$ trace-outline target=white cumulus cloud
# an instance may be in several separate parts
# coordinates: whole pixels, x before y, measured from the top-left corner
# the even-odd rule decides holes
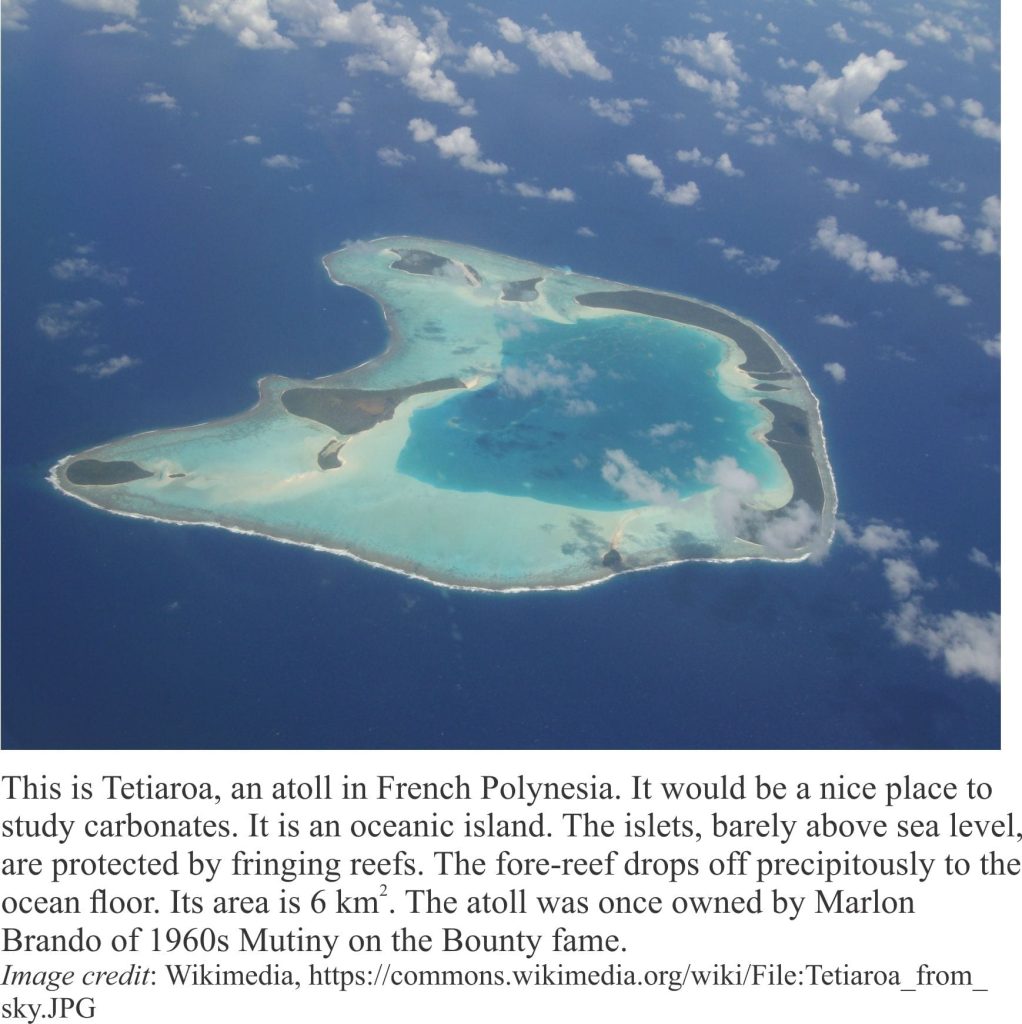
[[[382,147],[377,150],[377,158],[386,166],[399,167],[415,158],[404,153],[397,147]]]
[[[897,611],[889,614],[886,623],[900,644],[919,648],[929,659],[942,661],[947,673],[956,678],[973,676],[995,685],[1000,682],[1000,643],[1001,627],[1000,614],[993,612],[980,615],[957,610],[946,614],[936,614],[926,611],[917,596],[903,602]]]
[[[775,99],[797,113],[835,129],[842,128],[864,141],[884,145],[896,142],[897,136],[879,106],[863,112],[862,106],[872,98],[889,73],[904,69],[906,62],[897,58],[890,50],[882,49],[872,56],[862,53],[843,67],[839,77],[831,79],[817,63],[807,65],[807,69],[817,73],[816,81],[808,88],[801,85],[783,85],[771,93]]]
[[[860,185],[845,179],[838,179],[831,177],[825,178],[825,183],[837,198],[843,199],[860,191]]]
[[[671,507],[680,504],[679,495],[655,476],[641,469],[623,450],[614,449],[605,451],[605,457],[601,470],[602,477],[609,485],[629,500],[649,505]]]
[[[408,127],[415,142],[424,143],[432,141],[443,158],[448,159],[455,159],[462,168],[475,172],[491,175],[505,174],[508,169],[506,164],[482,159],[480,147],[468,126],[460,126],[447,135],[440,135],[435,125],[421,118],[414,118],[409,123]]]
[[[491,78],[499,74],[512,74],[518,71],[518,65],[506,57],[502,50],[493,51],[484,45],[477,43],[469,47],[461,69],[465,72]]]
[[[919,208],[908,211],[907,216],[910,225],[920,231],[956,241],[961,241],[965,236],[965,225],[961,217],[956,214],[942,214],[937,207],[930,207],[925,209]]]
[[[662,171],[658,165],[642,154],[629,154],[626,158],[625,166],[628,171],[651,182],[650,194],[655,196],[670,204],[687,206],[695,204],[701,196],[698,186],[693,180],[672,189],[667,189]]]
[[[33,0],[3,0],[0,4],[0,28],[5,31],[28,29],[29,9]]]
[[[66,5],[83,10],[96,12],[131,19],[137,18],[138,12],[138,0],[62,0]]]
[[[553,31],[544,33],[532,28],[521,26],[509,18],[503,17],[498,20],[497,26],[504,40],[511,44],[525,44],[536,57],[540,64],[568,77],[576,73],[588,76],[596,80],[609,80],[613,77],[611,71],[599,63],[579,31]]]
[[[84,255],[76,255],[58,261],[50,267],[50,273],[59,280],[66,281],[91,280],[114,287],[125,287],[128,282],[128,269],[106,266]]]
[[[887,283],[895,281],[911,282],[912,278],[899,264],[896,258],[871,249],[863,239],[851,233],[840,233],[835,216],[822,218],[818,223],[814,246],[823,250],[836,259],[845,263],[854,271],[866,274],[872,282]]]
[[[265,167],[276,170],[297,170],[301,168],[306,161],[296,156],[284,154],[275,154],[264,158],[260,161]]]
[[[194,0],[179,4],[179,13],[182,23],[189,28],[211,25],[235,39],[238,44],[248,49],[293,49],[296,43],[278,31],[278,22],[270,13],[268,0]]]
[[[981,138],[992,140],[1000,143],[1001,133],[1000,125],[985,115],[983,106],[979,101],[972,99],[967,99],[961,102],[961,107],[965,116],[960,123]]]
[[[79,335],[88,335],[94,333],[88,322],[103,306],[99,300],[90,298],[63,303],[50,303],[44,306],[37,318],[35,326],[43,334],[52,340]]]
[[[101,379],[112,376],[125,370],[141,365],[140,359],[124,354],[119,356],[110,357],[104,360],[79,364],[73,368],[76,373],[86,375],[94,379]]]
[[[176,98],[164,90],[157,87],[150,87],[145,90],[140,97],[140,101],[145,104],[160,107],[165,110],[174,111],[178,109],[178,104]]]
[[[727,176],[732,177],[744,177],[745,172],[734,166],[728,153],[725,152],[720,155],[714,164],[715,168]]]
[[[608,101],[602,101],[594,97],[589,97],[588,102],[589,109],[598,116],[606,119],[619,126],[625,126],[631,123],[634,117],[635,109],[647,106],[647,100],[639,98],[630,100],[624,99],[612,99]]]
[[[954,307],[963,307],[971,304],[971,299],[958,286],[951,284],[939,284],[935,286],[934,291],[937,296],[946,300],[948,304]]]
[[[823,325],[846,329],[851,328],[854,324],[837,313],[829,313],[816,316],[816,322]]]
[[[695,90],[706,93],[714,104],[723,107],[736,107],[740,92],[740,82],[746,81],[748,77],[742,70],[733,45],[724,31],[710,32],[703,40],[693,36],[667,38],[662,46],[666,52],[694,63],[700,71],[682,63],[675,65],[675,74],[682,84]]]
[[[514,185],[515,192],[526,198],[537,198],[557,202],[574,202],[577,198],[573,190],[565,187],[544,189],[528,183],[519,182]]]
[[[980,218],[981,226],[974,231],[972,238],[972,243],[975,249],[982,254],[997,254],[1000,250],[1001,205],[999,196],[993,195],[983,200],[980,212]]]

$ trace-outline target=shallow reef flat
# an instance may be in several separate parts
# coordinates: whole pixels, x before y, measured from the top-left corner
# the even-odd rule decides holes
[[[825,549],[833,534],[837,500],[816,399],[795,363],[766,331],[735,313],[698,300],[585,276],[450,242],[414,237],[389,237],[350,245],[323,258],[334,283],[364,291],[383,306],[389,334],[386,351],[368,363],[311,381],[265,376],[254,408],[228,419],[125,437],[66,457],[50,470],[50,480],[60,491],[107,511],[171,523],[213,525],[342,554],[444,585],[501,591],[580,587],[628,571],[691,560],[801,560]]]

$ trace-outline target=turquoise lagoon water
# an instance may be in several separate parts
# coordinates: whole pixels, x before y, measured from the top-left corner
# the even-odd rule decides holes
[[[668,320],[577,304],[576,296],[627,287],[457,244],[422,238],[388,238],[348,246],[323,260],[334,282],[367,291],[383,305],[391,337],[385,353],[360,366],[312,381],[265,376],[256,406],[228,420],[138,434],[67,457],[52,470],[51,481],[69,494],[110,511],[174,522],[216,525],[323,548],[449,585],[501,590],[575,586],[604,579],[623,569],[642,568],[692,558],[802,558],[807,550],[796,547],[779,556],[737,528],[734,515],[724,518],[707,467],[727,458],[755,479],[741,500],[755,510],[785,509],[795,490],[777,451],[762,440],[772,421],[753,379],[739,370],[743,352],[725,337]],[[287,412],[280,395],[295,387],[378,391],[444,380],[442,388],[404,398],[387,418],[349,436],[314,418]],[[814,397],[784,352],[765,334],[792,375],[767,396],[809,412],[810,437],[829,486],[820,531],[832,524],[834,499]],[[132,462],[151,475],[123,484],[83,484],[70,481],[66,466],[82,458]],[[428,252],[437,264],[431,273],[397,269],[398,251]],[[513,282],[542,279],[525,301],[511,300]],[[328,445],[340,445],[340,466],[325,469],[317,459]],[[627,466],[628,486],[607,470]]]
[[[771,452],[749,435],[766,420],[758,405],[729,398],[718,388],[717,369],[727,352],[724,343],[708,332],[649,317],[622,316],[568,325],[544,322],[505,344],[501,378],[481,388],[456,394],[411,416],[411,432],[397,463],[399,470],[437,487],[530,497],[555,504],[600,511],[636,508],[642,505],[613,487],[601,474],[608,450],[620,450],[682,498],[711,489],[696,464],[730,456],[743,468],[771,486],[781,485],[778,463]],[[553,383],[527,394],[515,383],[539,378]]]

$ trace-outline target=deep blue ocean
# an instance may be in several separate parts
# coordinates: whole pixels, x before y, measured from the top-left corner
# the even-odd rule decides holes
[[[685,565],[627,576],[584,591],[502,596],[450,591],[321,553],[206,528],[176,527],[104,514],[55,492],[44,476],[60,456],[123,434],[225,417],[254,403],[260,375],[319,376],[363,361],[385,346],[384,318],[369,297],[330,285],[319,258],[348,239],[407,234],[445,238],[600,277],[699,296],[762,323],[788,349],[819,396],[842,516],[858,528],[875,519],[939,540],[940,550],[919,560],[932,613],[996,611],[1000,576],[967,560],[973,547],[999,559],[999,366],[975,342],[999,332],[998,258],[942,250],[875,199],[951,208],[935,179],[967,182],[962,214],[1000,190],[997,145],[908,115],[897,119],[901,148],[931,153],[927,171],[900,173],[783,135],[770,147],[726,135],[705,96],[680,86],[659,61],[662,36],[707,31],[668,3],[629,6],[629,44],[617,4],[559,3],[557,26],[578,29],[614,74],[613,84],[555,75],[515,48],[516,80],[457,77],[480,111],[470,123],[486,157],[513,165],[512,178],[575,189],[575,204],[525,200],[413,143],[405,126],[411,117],[430,117],[446,132],[467,121],[452,110],[414,98],[392,76],[347,74],[344,47],[249,52],[212,28],[175,47],[172,20],[154,14],[141,35],[86,35],[97,17],[60,4],[36,3],[29,30],[3,34],[3,746],[23,748],[762,748],[989,747],[1000,744],[1000,689],[978,678],[948,676],[941,660],[897,643],[884,621],[894,606],[878,560],[839,542],[821,564]],[[810,245],[818,220],[829,215],[885,253],[961,287],[973,300],[966,310],[947,306],[927,287],[873,284]],[[900,43],[910,66],[884,92],[914,102],[905,87],[978,99],[998,119],[998,80],[987,67]],[[829,15],[795,4],[774,12],[791,50],[836,72],[854,53],[823,34]],[[630,151],[658,160],[672,184],[699,176],[703,198],[695,208],[671,208],[648,195],[648,182],[613,171]],[[781,74],[739,4],[713,12],[746,46],[747,95],[773,114],[758,82]],[[78,246],[107,267],[127,268],[128,287],[56,279],[50,268]],[[43,308],[88,298],[103,302],[77,335],[51,340],[35,327]],[[596,117],[584,106],[589,95],[647,97],[650,105],[625,129]],[[681,166],[670,154],[697,145],[714,155],[728,149],[744,180]],[[779,270],[758,277],[723,259],[708,237],[782,260]],[[100,380],[73,368],[125,352],[141,363]],[[818,184],[819,177],[856,178],[862,192],[842,202]],[[260,165],[267,153],[299,154],[306,163],[291,173]],[[177,98],[175,111],[138,101],[150,82]],[[402,167],[381,166],[375,151],[391,144],[416,158]],[[500,13],[540,25],[537,5],[509,2]],[[479,16],[455,4],[451,24],[468,23],[472,39],[484,33]],[[857,325],[849,331],[819,326],[814,316],[836,311]],[[822,370],[829,360],[848,369],[840,386]],[[353,97],[354,116],[330,115],[343,96]]]

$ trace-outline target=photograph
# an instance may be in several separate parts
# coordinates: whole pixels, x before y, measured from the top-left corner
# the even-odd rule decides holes
[[[996,0],[652,0],[415,4],[393,0],[3,0],[2,65],[2,747],[12,750],[998,750],[1001,746],[1000,7]]]

